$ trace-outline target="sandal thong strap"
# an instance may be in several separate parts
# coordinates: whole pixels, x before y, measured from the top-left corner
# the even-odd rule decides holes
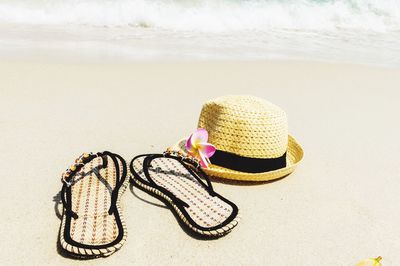
[[[200,167],[199,162],[195,159],[191,157],[175,152],[167,151],[162,154],[156,154],[148,155],[145,159],[143,163],[143,167],[144,173],[146,177],[153,187],[154,187],[173,198],[175,202],[184,207],[189,207],[188,204],[165,189],[157,184],[151,177],[149,171],[150,170],[158,172],[162,170],[159,167],[155,168],[152,167],[151,163],[154,159],[159,158],[169,158],[174,159],[182,164],[197,181],[200,185],[204,187],[210,195],[210,196],[214,197],[216,194],[213,189],[213,187],[209,178]],[[207,182],[205,183],[201,180],[203,179]]]
[[[75,179],[76,175],[84,165],[92,160],[97,157],[102,156],[102,154],[100,153],[93,154],[93,153],[84,153],[76,159],[74,164],[69,167],[62,175],[61,180],[67,187],[69,187],[75,184],[78,180]],[[106,157],[102,157],[103,161],[103,164],[101,168],[103,168],[107,167],[107,159]]]
[[[115,212],[119,188],[123,185],[124,180],[120,180],[119,164],[116,157],[123,162],[123,158],[118,155],[106,151],[102,153],[99,152],[95,154],[91,153],[85,153],[76,159],[74,164],[63,173],[61,180],[63,184],[61,192],[61,199],[67,215],[69,215],[77,220],[78,216],[72,209],[71,199],[67,197],[68,195],[67,191],[70,190],[73,185],[86,176],[94,172],[97,176],[99,174],[99,170],[107,167],[108,161],[107,156],[111,157],[115,165],[116,169],[117,178],[116,185],[112,192],[111,198],[111,202],[110,207],[108,213],[110,215]],[[102,164],[88,172],[83,174],[80,178],[76,179],[76,174],[80,171],[83,166],[97,157],[102,157]],[[127,166],[123,165],[123,172],[122,176],[126,176],[126,167]]]
[[[110,156],[112,159],[116,168],[116,172],[117,176],[116,180],[116,185],[112,192],[111,198],[111,202],[110,207],[108,212],[110,216],[112,214],[116,211],[116,202],[117,204],[119,190],[123,184],[125,179],[121,180],[119,165],[119,164],[117,160],[118,158],[121,162],[124,162],[124,160],[121,156],[116,154],[112,154],[108,152],[104,152],[105,154]],[[127,174],[127,172],[126,163],[122,163],[122,168],[123,166],[122,173],[122,177],[126,178]]]
[[[188,168],[189,172],[195,177],[197,181],[205,187],[210,194],[211,196],[215,196],[216,193],[215,193],[211,182],[209,177],[208,176],[202,169],[199,160],[189,155],[186,155],[181,152],[169,149],[163,153],[164,158],[165,157],[171,157],[176,158],[187,165],[191,166],[192,167]],[[204,184],[204,183],[201,179],[205,180],[207,184]]]

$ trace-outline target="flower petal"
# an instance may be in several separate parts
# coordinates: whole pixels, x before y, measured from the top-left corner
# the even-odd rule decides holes
[[[207,158],[209,158],[214,155],[214,154],[216,150],[215,146],[209,143],[201,143],[200,147],[201,147],[200,149],[204,154]]]
[[[203,128],[199,128],[192,134],[192,138],[194,142],[202,143],[206,143],[208,140],[208,134],[207,130]]]
[[[200,160],[200,165],[204,168],[208,168],[208,164],[207,160],[205,156],[201,150],[199,150]]]
[[[193,134],[191,134],[189,138],[187,140],[185,144],[185,147],[187,151],[192,152],[193,147],[192,142],[192,138]]]

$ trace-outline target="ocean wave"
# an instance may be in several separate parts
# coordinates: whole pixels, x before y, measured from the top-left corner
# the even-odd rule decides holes
[[[256,31],[266,31],[283,29],[312,31],[361,30],[381,32],[392,31],[400,31],[400,1],[395,0],[295,0],[164,0],[24,0],[0,0],[0,22],[7,23],[38,25],[62,25],[66,24],[81,25],[104,26],[110,27],[119,26],[150,27],[178,31],[222,32],[251,30]]]

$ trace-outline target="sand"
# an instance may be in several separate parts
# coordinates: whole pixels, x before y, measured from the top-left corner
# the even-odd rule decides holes
[[[1,61],[0,66],[0,173],[1,179],[0,261],[2,265],[316,265],[354,265],[358,260],[381,255],[383,265],[398,265],[400,258],[400,214],[398,204],[400,200],[400,163],[399,124],[400,70],[358,66],[295,62],[256,62],[90,64],[65,64],[13,61]],[[214,183],[215,189],[238,205],[242,214],[242,222],[232,233],[218,240],[208,241],[195,240],[182,230],[169,210],[162,207],[161,203],[136,189],[127,190],[123,200],[128,231],[128,240],[121,250],[108,258],[88,261],[78,261],[63,257],[57,251],[57,237],[60,221],[56,214],[53,198],[61,188],[60,175],[81,152],[109,150],[120,154],[128,161],[137,154],[163,151],[166,147],[195,130],[202,103],[208,99],[225,94],[250,94],[263,97],[285,109],[288,115],[290,131],[304,147],[305,158],[295,173],[279,181],[260,185]]]

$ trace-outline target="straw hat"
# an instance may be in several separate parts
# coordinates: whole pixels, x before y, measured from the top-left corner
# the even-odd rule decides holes
[[[197,127],[207,129],[209,136],[208,142],[214,145],[217,150],[210,159],[211,163],[208,168],[203,169],[208,175],[229,179],[249,181],[267,181],[283,177],[293,172],[303,156],[303,150],[293,137],[288,134],[288,126],[285,112],[277,106],[263,99],[251,96],[225,96],[206,102],[203,106]],[[185,153],[185,140],[181,140],[174,146]]]

